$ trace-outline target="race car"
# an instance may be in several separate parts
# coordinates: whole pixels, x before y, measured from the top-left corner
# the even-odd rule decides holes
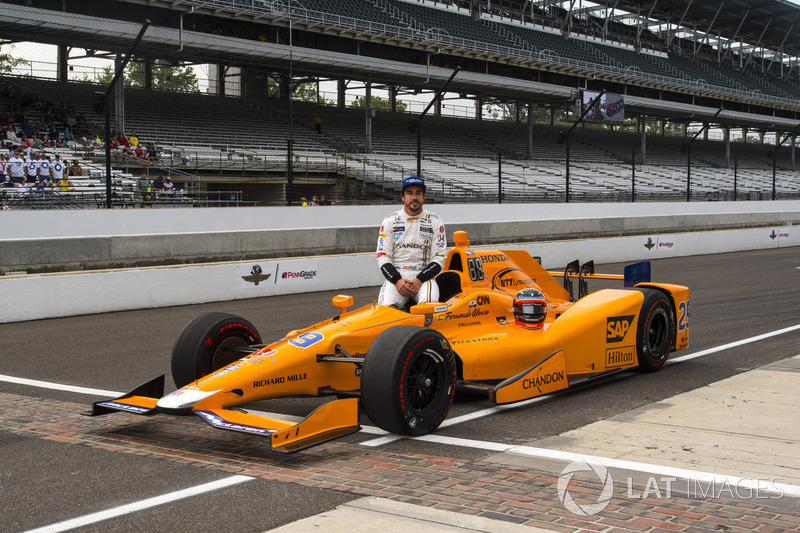
[[[649,262],[628,266],[624,276],[595,274],[592,264],[571,263],[563,273],[548,272],[525,250],[473,250],[465,232],[458,231],[438,278],[441,303],[425,303],[403,309],[373,304],[348,312],[354,298],[342,294],[332,298],[340,314],[265,345],[251,322],[225,313],[207,313],[192,320],[182,331],[174,344],[171,364],[176,390],[165,396],[163,375],[116,399],[94,402],[89,417],[120,411],[141,414],[197,415],[216,428],[267,436],[273,450],[291,453],[359,430],[359,405],[374,424],[389,432],[414,436],[432,432],[445,420],[458,388],[484,394],[493,404],[507,404],[574,387],[633,367],[649,373],[661,367],[670,353],[689,346],[689,287],[649,282]],[[327,396],[334,397],[297,423],[242,410],[243,405],[287,396]],[[627,287],[587,292],[586,279],[622,279]],[[575,279],[580,287],[577,297],[572,294]]]

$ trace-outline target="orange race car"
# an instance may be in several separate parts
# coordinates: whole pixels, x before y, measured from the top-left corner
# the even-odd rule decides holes
[[[689,346],[689,288],[682,286],[649,282],[649,262],[629,266],[624,276],[594,274],[592,263],[580,266],[575,261],[562,273],[549,273],[524,250],[491,251],[471,249],[465,232],[456,232],[442,272],[437,278],[443,303],[419,304],[407,310],[373,305],[347,312],[354,298],[342,295],[332,298],[339,315],[304,329],[293,331],[278,341],[265,345],[250,322],[226,313],[206,313],[188,323],[175,342],[172,357],[172,374],[178,389],[165,396],[163,375],[116,399],[94,402],[90,416],[120,411],[142,414],[195,414],[219,428],[268,436],[274,450],[292,452],[359,430],[358,404],[380,428],[399,434],[419,435],[434,431],[448,415],[457,387],[484,392],[491,403],[506,404],[565,389],[636,366],[647,373],[662,367],[669,353]],[[301,395],[337,397],[296,423],[245,411],[238,406],[274,398]],[[601,290],[587,294],[586,278],[624,279],[629,288]],[[579,287],[577,299],[572,295],[575,280]]]

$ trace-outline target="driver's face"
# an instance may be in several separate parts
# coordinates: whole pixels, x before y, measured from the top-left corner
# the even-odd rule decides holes
[[[421,187],[414,185],[406,187],[402,194],[403,203],[405,212],[409,215],[417,215],[421,213],[424,204],[425,192]]]

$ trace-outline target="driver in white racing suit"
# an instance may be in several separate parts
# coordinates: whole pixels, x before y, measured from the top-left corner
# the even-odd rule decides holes
[[[376,253],[380,270],[386,279],[380,291],[378,304],[402,308],[410,299],[416,303],[437,302],[439,297],[439,288],[433,278],[442,270],[446,252],[446,237],[444,224],[437,215],[423,209],[425,194],[425,182],[417,176],[410,176],[403,180],[401,191],[403,208],[387,216],[382,223],[378,240]]]

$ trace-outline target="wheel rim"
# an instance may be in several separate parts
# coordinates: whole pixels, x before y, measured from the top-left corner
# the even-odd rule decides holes
[[[428,349],[419,355],[409,368],[407,384],[405,392],[410,406],[420,415],[424,416],[428,412],[434,410],[442,394],[445,377],[445,371],[441,356],[433,350]]]
[[[211,360],[211,365],[210,372],[215,371],[241,358],[239,353],[230,350],[239,346],[248,345],[243,339],[232,336],[222,340],[215,350]]]
[[[648,325],[647,336],[647,342],[652,354],[660,354],[668,337],[668,331],[669,327],[668,322],[668,318],[662,310],[659,310],[659,312],[655,314]]]

